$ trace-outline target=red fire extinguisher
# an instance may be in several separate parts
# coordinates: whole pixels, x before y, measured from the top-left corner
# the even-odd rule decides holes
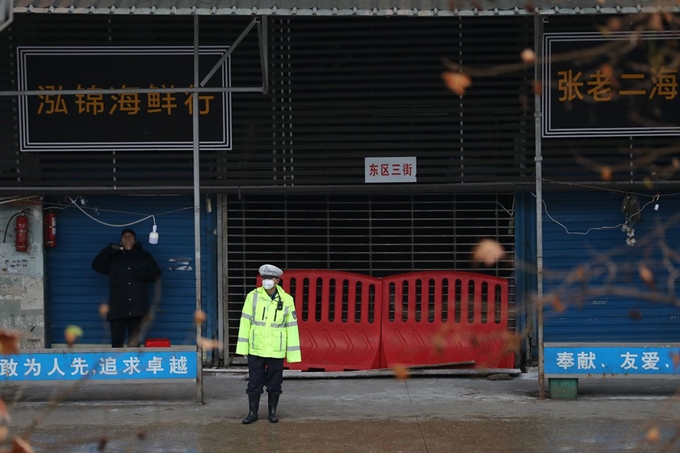
[[[44,246],[52,248],[56,246],[56,213],[52,211],[48,211],[44,213]]]
[[[15,245],[16,251],[26,252],[28,248],[28,217],[22,212],[17,216],[16,220],[16,224],[15,233],[16,231]]]

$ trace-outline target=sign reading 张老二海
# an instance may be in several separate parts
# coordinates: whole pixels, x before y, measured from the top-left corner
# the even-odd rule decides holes
[[[546,343],[544,347],[544,365],[545,375],[551,377],[667,377],[680,375],[680,345],[674,344],[604,344]]]
[[[25,352],[18,354],[0,355],[0,382],[47,381],[73,381],[77,380],[100,381],[153,380],[172,379],[195,379],[197,375],[196,351],[187,349],[182,351],[172,350],[165,351],[141,349],[130,350],[82,351],[74,349],[66,351],[46,350]]]
[[[21,151],[88,151],[193,150],[193,97],[190,92],[138,93],[138,89],[193,88],[193,67],[194,49],[190,46],[156,47],[98,47],[17,47],[18,71],[17,87],[21,91],[44,91],[43,95],[19,96],[19,139]],[[231,150],[231,97],[229,92],[200,92],[198,102],[200,125],[200,149]],[[200,74],[205,74],[215,65],[228,49],[224,47],[201,47],[199,59]],[[229,57],[206,84],[210,88],[227,88],[231,86]],[[95,89],[125,89],[131,92],[112,94],[53,94],[57,90],[90,90]]]
[[[417,182],[417,157],[393,157],[387,158],[365,157],[365,183],[390,183]]]
[[[676,52],[663,52],[665,48],[672,49],[678,39],[674,32],[634,32],[576,33],[544,33],[543,38],[542,117],[542,134],[543,138],[560,137],[582,137],[680,135],[680,118],[677,114],[680,104],[678,93],[678,71],[672,60]]]

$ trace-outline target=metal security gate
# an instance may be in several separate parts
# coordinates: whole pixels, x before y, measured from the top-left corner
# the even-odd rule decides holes
[[[677,254],[680,232],[677,220],[680,209],[680,200],[676,197],[665,197],[662,191],[660,200],[654,201],[655,194],[635,195],[642,210],[642,220],[633,224],[635,245],[631,247],[625,243],[629,236],[621,229],[626,217],[622,211],[625,193],[591,192],[587,193],[544,193],[543,238],[544,262],[544,295],[548,297],[544,315],[544,337],[546,342],[564,343],[569,342],[650,342],[680,342],[680,308],[673,305],[672,299],[678,297],[677,258],[672,258]],[[643,280],[643,268],[648,270],[653,280]],[[653,210],[658,202],[659,211]]]
[[[147,239],[155,221],[150,217],[138,224],[132,226],[143,249],[152,254],[163,274],[160,300],[146,338],[159,337],[168,338],[173,346],[196,344],[196,331],[194,322],[195,300],[195,280],[193,218],[193,201],[190,196],[99,196],[73,197],[54,197],[45,202],[44,209],[54,209],[57,219],[57,246],[46,250],[46,297],[49,343],[52,347],[64,346],[64,330],[69,325],[78,325],[84,330],[84,336],[79,340],[80,344],[95,345],[110,344],[108,323],[99,316],[99,305],[108,302],[109,277],[96,273],[91,267],[92,260],[106,244],[119,241],[121,228],[102,225],[88,216],[109,224],[121,224],[133,222],[154,215],[160,236],[158,245],[150,245]],[[205,204],[202,210],[202,229],[201,233],[203,281],[203,309],[210,315],[203,331],[205,336],[216,338],[217,307],[216,302],[216,268],[215,214],[207,211]],[[72,199],[78,206],[71,204]]]
[[[512,194],[429,194],[425,195],[328,195],[268,196],[250,195],[227,197],[223,232],[227,250],[223,261],[227,290],[224,299],[227,308],[229,351],[230,357],[234,354],[240,314],[246,294],[255,287],[258,267],[264,263],[271,263],[286,269],[327,269],[360,273],[376,277],[381,277],[406,272],[434,270],[466,270],[509,279],[510,329],[515,328],[514,295],[514,198]],[[499,241],[506,250],[505,257],[492,268],[475,267],[471,255],[472,248],[484,237]]]

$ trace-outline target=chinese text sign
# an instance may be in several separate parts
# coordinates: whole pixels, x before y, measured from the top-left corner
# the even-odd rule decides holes
[[[25,353],[12,355],[0,355],[0,382],[43,381],[68,381],[84,379],[97,381],[108,380],[173,379],[195,379],[197,374],[196,352],[190,351],[138,351],[80,352],[74,350],[66,352]]]
[[[542,125],[543,138],[557,137],[582,137],[680,135],[680,118],[676,113],[680,107],[680,97],[678,91],[677,69],[669,58],[657,58],[661,50],[674,44],[678,37],[669,32],[645,32],[634,38],[631,32],[613,32],[608,34],[596,33],[545,33],[543,38]],[[587,58],[562,58],[574,54],[592,55]],[[621,54],[619,58],[611,57]]]
[[[380,158],[367,157],[365,160],[365,183],[390,183],[417,182],[417,172],[416,157],[402,157]]]
[[[38,96],[19,96],[19,139],[21,151],[57,151],[102,150],[106,151],[143,150],[193,150],[193,97],[190,92],[172,93],[136,93],[134,89],[181,88],[193,87],[193,47],[18,47],[18,89],[44,91]],[[225,92],[200,92],[198,103],[200,126],[199,132],[201,149],[231,150],[231,95]],[[223,47],[206,47],[200,49],[199,66],[203,74],[207,73],[227,50]],[[209,81],[207,87],[230,87],[230,59],[227,59]],[[72,95],[50,94],[56,90],[88,90],[93,89],[129,89],[130,93],[108,94],[80,94]]]
[[[638,375],[648,376],[671,375],[680,375],[680,369],[676,364],[680,346],[641,346],[637,345],[627,346],[622,344],[614,346],[545,346],[544,351],[545,375],[566,375],[599,377],[603,376],[608,377]]]

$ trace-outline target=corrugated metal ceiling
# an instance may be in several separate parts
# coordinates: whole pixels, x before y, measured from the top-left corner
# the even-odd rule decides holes
[[[561,1],[549,0],[392,0],[263,0],[255,2],[250,0],[65,0],[15,0],[14,13],[63,13],[86,14],[134,14],[138,15],[159,14],[188,15],[192,14],[207,15],[273,15],[286,16],[290,15],[351,16],[412,16],[419,17],[442,16],[476,16],[544,14],[559,15],[582,14],[633,14],[642,12],[649,13],[661,11],[679,12],[680,8],[675,1],[648,2],[639,0],[565,0]]]

